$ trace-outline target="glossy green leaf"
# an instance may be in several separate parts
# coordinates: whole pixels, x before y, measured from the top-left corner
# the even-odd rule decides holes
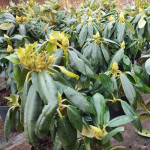
[[[105,74],[101,73],[100,75],[99,73],[99,79],[104,89],[110,93],[114,92],[113,91],[113,83],[111,79]]]
[[[95,114],[94,110],[92,106],[86,98],[80,93],[73,89],[69,87],[67,87],[64,92],[68,100],[70,100],[73,104],[74,105],[78,108],[84,112],[90,113],[91,114]]]
[[[150,75],[150,58],[146,60],[145,65],[146,70],[149,75]]]
[[[138,116],[127,115],[124,115],[117,117],[111,120],[108,124],[109,127],[114,127],[122,125],[130,122],[136,119],[137,117]]]
[[[96,116],[98,125],[102,127],[103,127],[104,120],[105,108],[105,102],[104,97],[100,94],[98,93],[93,96],[93,101],[94,107],[96,111]]]
[[[86,40],[88,31],[88,26],[87,25],[88,24],[84,25],[82,29],[81,30],[81,31],[79,35],[79,41],[80,47],[82,47]]]
[[[117,39],[119,43],[123,42],[124,41],[125,29],[126,25],[127,24],[118,22],[117,27]]]
[[[121,105],[126,115],[130,115],[137,116],[135,110],[134,112],[133,108],[131,108],[131,107],[127,102],[123,101],[121,101]],[[142,126],[140,121],[138,117],[137,119],[132,122],[135,127],[139,130],[141,131],[142,130]]]
[[[126,20],[125,21],[126,24],[130,30],[132,34],[135,34],[135,32],[134,28],[132,24]]]
[[[135,104],[136,94],[135,90],[133,86],[129,80],[126,76],[127,75],[121,74],[120,77],[121,82],[123,90],[127,98],[132,105]]]
[[[67,113],[70,121],[74,127],[76,129],[80,132],[82,132],[82,128],[83,124],[82,122],[82,118],[79,111],[73,106],[69,105],[69,107],[67,109]]]
[[[115,62],[118,64],[120,64],[118,63],[122,60],[124,53],[124,49],[122,48],[116,52],[114,56],[113,56],[109,66],[111,67],[114,61]]]
[[[17,55],[15,54],[9,54],[11,55],[4,57],[13,63],[19,64],[20,62],[20,61]]]
[[[91,23],[88,23],[88,33],[91,38],[92,38],[93,34],[93,27]]]
[[[4,134],[6,141],[8,141],[10,136],[11,129],[11,125],[10,120],[11,110],[9,109],[7,113],[4,125]]]
[[[73,148],[76,142],[77,138],[77,133],[75,129],[75,127],[74,129],[70,122],[66,116],[62,117],[64,118],[59,118],[57,122],[58,130],[58,136],[61,142],[64,149],[65,150],[69,150]]]
[[[124,127],[119,127],[111,131],[107,134],[106,134],[102,140],[103,145],[104,144],[108,142],[112,136],[116,135],[118,132],[124,131]]]

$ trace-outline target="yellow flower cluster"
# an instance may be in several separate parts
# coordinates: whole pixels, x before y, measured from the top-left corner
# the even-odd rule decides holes
[[[21,63],[21,65],[22,65],[27,69],[33,71],[39,72],[43,71],[49,67],[54,61],[55,59],[54,55],[48,56],[50,55],[47,55],[46,51],[41,51],[41,53],[36,52],[34,49],[35,49],[35,45],[38,43],[36,42],[32,45],[25,44],[25,49],[23,49],[20,47],[17,52],[18,57]]]
[[[22,23],[27,21],[27,17],[22,16],[20,17],[16,16],[16,21],[18,24],[22,24]]]
[[[62,32],[56,32],[52,31],[52,34],[49,35],[50,39],[49,38],[49,42],[55,44],[61,48],[64,49],[64,48],[68,48],[69,46],[69,39],[67,38],[70,38],[70,35],[66,35],[64,31]]]

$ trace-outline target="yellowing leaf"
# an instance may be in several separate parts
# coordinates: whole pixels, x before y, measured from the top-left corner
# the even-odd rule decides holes
[[[120,149],[123,149],[127,147],[124,146],[116,146],[110,149],[113,150],[118,149],[116,150]]]
[[[142,130],[142,132],[138,131],[137,132],[138,134],[142,136],[149,137],[150,139],[150,131],[148,130]]]
[[[3,30],[9,30],[7,29],[13,25],[14,24],[10,23],[4,23],[0,25],[0,29]]]
[[[58,92],[58,99],[60,105],[61,103],[62,98],[60,92]]]
[[[102,130],[100,128],[90,125],[91,131],[94,135],[95,138],[99,140],[100,140],[104,137],[105,133],[105,130],[106,129]]]
[[[32,16],[35,16],[35,14],[33,10],[30,6],[28,6],[28,10]]]
[[[143,19],[147,16],[143,15],[142,14],[140,21],[139,19],[138,26],[139,28],[143,28],[146,24],[146,21]]]
[[[61,71],[63,73],[69,77],[79,79],[79,76],[69,71],[64,67],[63,66],[59,66],[55,65],[55,67],[58,67]]]
[[[80,133],[84,136],[91,138],[95,137],[94,136],[94,134],[90,131],[92,130],[90,130],[84,125],[83,124],[82,133]]]

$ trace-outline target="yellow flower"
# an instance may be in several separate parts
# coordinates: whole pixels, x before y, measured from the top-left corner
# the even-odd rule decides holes
[[[108,21],[111,22],[115,20],[114,16],[113,18],[112,15],[108,17]]]
[[[119,21],[122,22],[124,22],[124,16],[123,12],[121,12],[119,17]]]
[[[115,62],[113,62],[112,66],[112,70],[115,72],[119,71],[118,70],[118,64]]]
[[[105,135],[106,132],[105,127],[104,125],[103,129],[101,129],[98,127],[97,127],[90,125],[90,129],[89,129],[84,125],[83,124],[82,133],[80,133],[84,136],[91,138],[95,138],[99,140],[103,140],[102,139]]]
[[[22,23],[27,21],[27,17],[22,16],[20,17],[16,16],[16,21],[18,24],[22,24]]]
[[[92,22],[92,18],[90,16],[88,21],[89,21],[90,24]]]
[[[95,36],[94,34],[93,37],[95,39],[99,39],[100,37],[100,35],[98,31]]]
[[[121,48],[125,49],[125,42],[124,40],[121,44]]]
[[[55,60],[55,59],[54,55],[49,56],[46,52],[47,51],[41,51],[43,52],[39,53],[35,51],[35,47],[37,43],[36,41],[33,45],[29,44],[30,45],[26,44],[25,45],[25,49],[22,49],[21,47],[17,50],[17,54],[19,59],[21,63],[25,68],[29,70],[38,72],[43,71],[49,67]]]

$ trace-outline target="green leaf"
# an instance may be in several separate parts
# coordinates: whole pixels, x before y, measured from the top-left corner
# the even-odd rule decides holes
[[[132,66],[131,67],[131,62],[128,56],[124,55],[123,58],[123,65],[124,71],[130,71]]]
[[[110,114],[109,110],[107,106],[105,106],[105,110],[104,119],[104,125],[108,124],[108,123],[110,120]]]
[[[127,75],[121,74],[120,77],[121,82],[123,89],[124,92],[127,98],[132,105],[136,104],[135,103],[136,98],[136,94],[135,90],[133,86],[129,80],[126,76]]]
[[[125,25],[127,24],[118,22],[117,27],[117,39],[119,43],[123,42],[124,41],[125,29],[126,26]]]
[[[57,50],[57,45],[53,43],[48,43],[48,44],[45,49],[48,53],[49,54],[50,54],[55,51]]]
[[[67,87],[64,92],[68,100],[69,100],[78,108],[84,112],[90,113],[91,114],[95,114],[95,112],[92,106],[86,98],[80,93],[73,89],[69,87]]]
[[[113,130],[107,134],[106,134],[102,140],[102,144],[106,144],[110,139],[111,137],[115,135],[119,132],[124,131],[124,127],[119,127]]]
[[[62,145],[59,139],[58,134],[59,133],[56,133],[54,143],[53,150],[60,150],[62,147]]]
[[[26,34],[26,28],[24,24],[19,24],[19,31],[22,36],[25,36]]]
[[[67,113],[70,121],[74,127],[76,129],[80,132],[82,132],[82,128],[83,124],[82,122],[82,118],[79,111],[73,106],[70,105],[67,109]]]
[[[3,30],[8,30],[9,26],[10,27],[14,25],[11,23],[2,23],[4,24],[0,24],[0,29]]]
[[[105,59],[105,60],[108,64],[110,60],[110,55],[108,51],[108,47],[103,43],[101,43],[101,50]]]
[[[135,112],[127,102],[123,101],[121,101],[121,105],[126,115],[132,115],[137,117],[136,113]],[[142,126],[140,121],[138,117],[137,119],[132,122],[135,127],[139,130],[141,131],[142,130]]]
[[[21,70],[18,64],[14,64],[13,67],[13,78],[16,82],[18,87],[18,85],[21,79]]]
[[[105,90],[109,92],[110,93],[114,92],[113,91],[113,83],[111,79],[105,74],[101,73],[100,75],[99,73],[99,79],[101,83]]]
[[[149,94],[150,92],[150,87],[143,83],[143,81],[137,76],[136,75],[137,81],[135,85],[135,87],[141,91],[141,92]]]
[[[11,55],[4,57],[13,63],[19,64],[20,62],[20,61],[17,55],[15,54],[9,54]]]
[[[32,72],[31,75],[32,84],[34,88],[38,91],[38,76],[37,72]]]
[[[86,76],[93,77],[94,76],[94,72],[84,63],[82,59],[80,59],[76,53],[72,51],[69,51],[69,54],[70,66],[76,70],[80,72]]]
[[[4,125],[4,135],[7,142],[8,142],[10,135],[11,129],[11,125],[10,120],[11,110],[9,109],[7,113]]]
[[[54,54],[55,58],[55,61],[51,64],[55,65],[59,65],[63,57],[63,50],[62,49],[58,49]]]
[[[125,21],[126,24],[130,30],[132,34],[135,34],[135,32],[134,28],[131,23],[126,20]]]
[[[80,47],[82,47],[86,40],[88,31],[88,26],[87,25],[88,24],[84,25],[82,29],[81,30],[81,31],[79,35],[79,41]]]
[[[73,148],[76,142],[77,138],[77,133],[76,131],[71,124],[66,116],[63,116],[63,118],[59,118],[57,123],[58,129],[57,127],[58,131],[58,136],[61,142],[63,147],[65,150],[69,150]]]
[[[135,116],[127,115],[124,115],[117,117],[111,120],[108,124],[109,127],[114,127],[122,125],[130,122],[136,119],[138,117]]]
[[[93,96],[93,101],[94,107],[96,111],[96,115],[98,126],[99,126],[103,127],[104,121],[105,107],[105,102],[104,97],[100,94],[98,93]]]
[[[150,75],[150,58],[146,60],[145,64],[145,68],[148,74]]]
[[[92,38],[93,34],[93,27],[91,23],[88,23],[88,33],[91,38]]]
[[[124,55],[124,49],[122,48],[116,52],[114,56],[113,56],[109,66],[110,68],[115,61],[118,65],[119,63],[122,59]]]

